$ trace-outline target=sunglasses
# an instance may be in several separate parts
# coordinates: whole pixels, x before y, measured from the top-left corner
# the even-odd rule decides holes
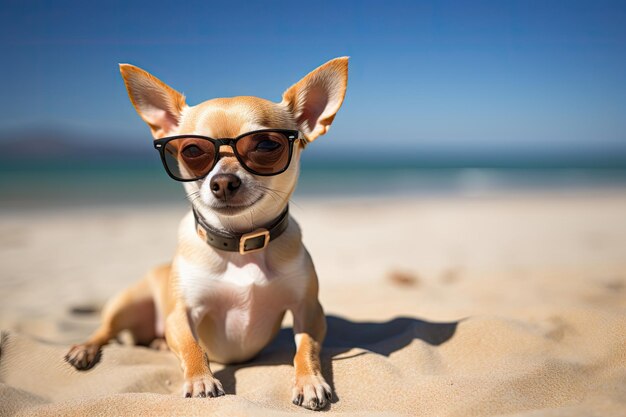
[[[285,171],[289,165],[292,157],[294,141],[298,140],[299,134],[298,130],[270,129],[264,129],[246,133],[234,138],[224,138],[218,139],[197,135],[180,135],[158,139],[154,141],[154,146],[159,152],[166,171],[171,178],[178,181],[194,181],[204,178],[215,166],[221,157],[219,150],[222,145],[226,145],[232,148],[237,159],[246,170],[256,175],[265,176],[277,175]]]

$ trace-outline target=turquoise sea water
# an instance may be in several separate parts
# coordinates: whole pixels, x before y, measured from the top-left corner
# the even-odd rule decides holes
[[[570,193],[582,191],[626,190],[626,167],[589,167],[585,168],[567,167],[526,167],[522,166],[502,167],[422,166],[418,164],[404,163],[400,165],[388,164],[376,164],[356,161],[344,164],[323,164],[304,161],[298,186],[294,199],[305,197],[376,197],[399,196],[403,197],[420,196],[424,197],[458,195],[465,196],[478,196],[505,193],[543,192]],[[162,169],[159,161],[144,160],[108,163],[47,162],[28,167],[15,163],[4,163],[0,169],[0,209],[43,208],[54,206],[160,203],[184,203],[185,196],[181,185],[170,179]]]

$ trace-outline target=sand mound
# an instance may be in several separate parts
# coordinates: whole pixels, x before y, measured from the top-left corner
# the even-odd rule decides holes
[[[474,416],[509,414],[532,415],[535,410],[553,409],[554,415],[618,414],[626,409],[626,317],[592,310],[536,312],[525,320],[485,316],[473,317],[450,323],[433,323],[411,318],[400,318],[381,323],[355,322],[329,316],[329,332],[323,355],[324,374],[337,394],[329,412],[383,413],[406,415]],[[196,415],[210,412],[216,415],[284,415],[304,411],[290,404],[291,362],[294,350],[290,329],[283,329],[275,341],[252,362],[234,366],[213,365],[229,396],[217,399],[182,399],[178,394],[182,381],[177,361],[173,354],[139,347],[112,345],[105,348],[100,365],[87,372],[76,372],[62,361],[67,346],[49,344],[12,332],[3,332],[0,357],[0,386],[3,415],[89,415],[112,414],[135,415]]]

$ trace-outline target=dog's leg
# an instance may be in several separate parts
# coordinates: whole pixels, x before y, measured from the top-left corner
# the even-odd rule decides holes
[[[332,392],[330,387],[326,382],[321,373],[320,356],[321,347],[326,331],[326,322],[323,310],[316,297],[311,298],[292,311],[294,318],[294,330],[297,349],[294,359],[295,375],[295,383],[292,392],[292,399],[293,403],[315,411],[324,408],[332,398]]]
[[[170,349],[176,354],[180,361],[184,376],[185,382],[183,388],[183,397],[217,397],[225,394],[221,384],[213,375],[210,369],[208,357],[194,338],[190,329],[186,311],[184,305],[178,304],[167,318],[165,326],[165,331],[167,343]]]
[[[87,370],[91,368],[99,361],[101,347],[105,345],[121,331],[127,329],[131,330],[136,343],[150,343],[155,336],[155,308],[148,275],[134,285],[121,292],[107,303],[103,309],[101,325],[85,343],[72,346],[64,359],[78,370]]]

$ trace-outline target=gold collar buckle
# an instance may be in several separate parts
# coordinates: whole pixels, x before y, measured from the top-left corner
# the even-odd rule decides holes
[[[266,229],[261,228],[249,233],[247,233],[241,236],[239,244],[239,253],[243,255],[260,251],[264,249],[268,246],[270,239],[270,232]],[[249,240],[257,238],[263,236],[264,238],[262,247],[255,248],[251,249],[246,249],[245,245]]]

